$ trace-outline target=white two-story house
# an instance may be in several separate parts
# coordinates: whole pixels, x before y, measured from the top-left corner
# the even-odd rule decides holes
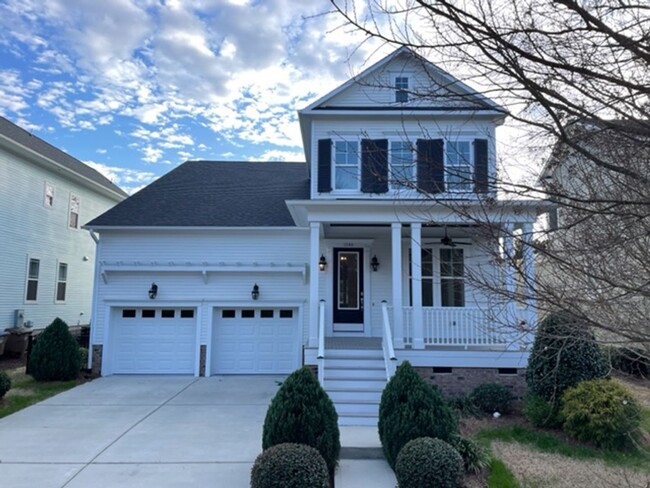
[[[0,116],[0,332],[8,328],[20,327],[30,321],[34,328],[44,328],[58,316],[72,326],[90,323],[95,253],[95,242],[81,227],[84,223],[104,212],[126,197],[126,193],[92,168]]]
[[[503,109],[407,49],[400,49],[299,112],[306,163],[186,162],[86,226],[99,240],[93,325],[94,367],[103,374],[150,373],[209,375],[238,374],[286,374],[302,365],[312,365],[337,406],[342,423],[374,422],[381,389],[399,361],[408,360],[428,379],[454,394],[483,382],[501,381],[520,389],[531,338],[527,325],[536,320],[527,303],[513,303],[479,285],[475,278],[481,275],[501,289],[514,289],[516,278],[503,264],[512,253],[514,229],[530,229],[542,205],[539,201],[498,201],[493,183],[496,175],[495,129],[504,120]],[[527,273],[534,273],[532,256],[526,247],[524,255]]]

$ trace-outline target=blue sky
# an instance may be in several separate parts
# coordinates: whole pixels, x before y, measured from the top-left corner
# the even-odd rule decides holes
[[[111,0],[1,0],[0,5],[0,114],[104,173],[124,189],[132,193],[187,159],[304,161],[296,112],[393,49],[364,42],[362,35],[342,26],[341,18],[331,13],[327,0]]]

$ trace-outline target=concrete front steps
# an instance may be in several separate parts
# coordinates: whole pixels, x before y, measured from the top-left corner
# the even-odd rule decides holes
[[[332,400],[339,416],[339,425],[354,426],[376,426],[378,421],[378,414],[381,395],[386,383],[386,371],[382,351],[374,349],[327,349],[325,356],[324,381],[324,388]]]

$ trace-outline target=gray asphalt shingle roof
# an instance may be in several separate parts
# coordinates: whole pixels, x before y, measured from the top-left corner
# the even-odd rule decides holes
[[[98,184],[123,196],[127,195],[124,191],[114,184],[100,173],[94,169],[82,162],[27,131],[3,117],[0,116],[0,134],[33,151]]]
[[[284,200],[308,199],[310,191],[307,165],[303,163],[188,161],[173,170],[87,224],[88,227],[116,226],[151,227],[250,227],[295,226]]]

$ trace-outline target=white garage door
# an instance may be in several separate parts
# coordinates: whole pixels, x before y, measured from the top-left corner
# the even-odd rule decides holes
[[[211,373],[216,374],[262,374],[289,373],[298,368],[300,364],[300,339],[301,333],[297,310],[280,308],[259,308],[229,309],[215,309],[213,324],[213,334],[211,354]]]
[[[114,319],[111,324],[112,372],[118,374],[134,373],[147,374],[194,374],[196,353],[196,311],[191,308],[121,308],[114,311]]]

